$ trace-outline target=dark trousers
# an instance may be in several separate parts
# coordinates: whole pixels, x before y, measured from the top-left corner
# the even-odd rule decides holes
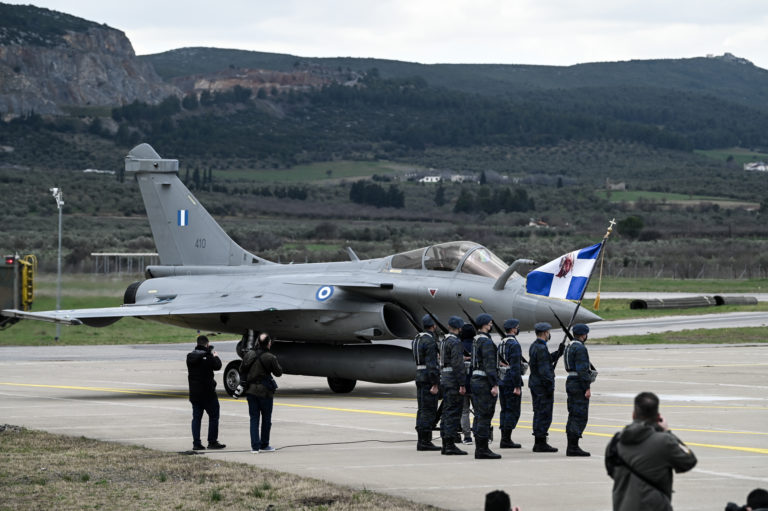
[[[515,387],[512,385],[501,385],[499,388],[499,401],[501,406],[500,415],[500,430],[514,430],[520,418],[521,410],[521,395],[515,395],[514,392]]]
[[[568,438],[573,437],[580,438],[587,424],[588,420],[589,399],[585,397],[586,388],[582,385],[576,383],[566,382],[568,417],[566,427],[566,431]]]
[[[253,450],[259,450],[269,445],[271,426],[271,419],[273,408],[273,397],[259,397],[248,394],[246,395],[249,408],[251,448]],[[259,424],[261,418],[261,433],[259,433]]]
[[[416,431],[431,431],[436,421],[438,402],[438,395],[429,393],[432,386],[429,382],[417,382],[417,408]]]
[[[441,425],[441,436],[445,438],[451,438],[459,431],[463,402],[463,397],[459,392],[459,387],[456,385],[445,385],[443,392],[443,411]]]
[[[215,395],[208,399],[191,401],[193,410],[193,416],[191,425],[193,441],[196,445],[201,443],[201,428],[203,413],[208,413],[209,422],[207,439],[209,443],[217,441],[218,435],[220,412],[220,408],[218,399]]]
[[[532,397],[533,411],[533,435],[536,437],[546,437],[550,426],[552,422],[552,415],[554,400],[554,393],[541,386],[535,386],[530,388]]]
[[[479,378],[473,377],[471,381],[472,397],[472,402],[475,413],[474,432],[476,437],[480,439],[490,439],[491,431],[491,421],[494,415],[497,398],[491,394],[491,386],[485,378]]]

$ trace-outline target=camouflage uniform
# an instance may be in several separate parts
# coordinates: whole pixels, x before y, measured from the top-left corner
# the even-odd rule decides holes
[[[463,346],[455,334],[449,334],[444,339],[441,345],[440,362],[442,367],[440,381],[443,392],[443,413],[441,421],[441,436],[445,438],[452,438],[459,431],[463,400],[463,396],[459,392],[459,387],[465,385],[465,376],[463,354]]]
[[[514,335],[509,335],[503,339],[499,347],[499,361],[508,364],[499,388],[500,393],[499,398],[501,407],[500,416],[500,428],[502,431],[513,430],[516,426],[519,420],[521,411],[521,395],[514,395],[514,389],[523,387],[523,383],[521,371],[521,360],[522,354],[520,344]]]
[[[531,391],[533,406],[533,435],[537,438],[546,438],[552,421],[552,413],[554,401],[555,378],[552,354],[548,351],[546,341],[542,339],[537,339],[529,348],[529,357],[530,373],[528,385]]]
[[[587,349],[581,341],[573,340],[565,351],[565,365],[568,375],[566,383],[568,415],[566,431],[568,437],[580,438],[588,422],[589,399],[585,397],[586,390],[590,389],[591,381],[590,361]]]
[[[436,419],[436,415],[438,404],[438,395],[430,393],[430,388],[434,385],[438,385],[440,378],[437,345],[435,334],[429,331],[418,334],[412,343],[412,350],[417,366],[416,379],[418,412],[417,410],[416,430],[422,432],[431,432]]]
[[[486,440],[490,439],[491,427],[491,421],[494,414],[497,398],[491,394],[491,388],[498,384],[496,371],[497,357],[497,350],[496,346],[488,334],[480,332],[475,339],[473,347],[472,360],[472,366],[473,372],[471,380],[472,400],[476,420],[475,431],[476,438]]]

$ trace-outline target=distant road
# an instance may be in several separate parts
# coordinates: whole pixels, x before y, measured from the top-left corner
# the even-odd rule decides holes
[[[601,299],[638,299],[661,298],[681,298],[697,296],[747,296],[756,297],[758,301],[768,301],[768,293],[689,293],[667,292],[601,292]],[[585,299],[594,299],[596,294],[592,292],[585,293]]]

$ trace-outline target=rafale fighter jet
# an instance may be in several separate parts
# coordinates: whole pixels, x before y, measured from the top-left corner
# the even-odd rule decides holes
[[[162,159],[149,144],[140,144],[127,155],[124,170],[136,175],[162,265],[146,267],[146,279],[128,286],[120,307],[34,312],[3,310],[3,316],[49,321],[64,324],[103,327],[127,316],[211,332],[229,333],[244,336],[237,350],[241,357],[244,343],[255,332],[268,332],[277,341],[272,345],[286,373],[327,377],[330,388],[336,392],[351,392],[357,380],[381,383],[399,383],[414,379],[416,367],[409,349],[378,342],[415,337],[425,312],[446,320],[451,315],[475,316],[485,311],[498,319],[519,318],[522,329],[529,329],[538,321],[555,321],[555,316],[571,318],[576,306],[571,302],[526,294],[524,278],[514,270],[533,261],[520,260],[508,266],[484,246],[466,240],[444,243],[379,258],[360,261],[350,249],[350,261],[300,264],[276,264],[249,253],[228,236],[178,177],[178,160]],[[224,370],[225,389],[231,394],[239,383],[238,360],[230,362]],[[582,307],[573,320],[584,323],[601,319]]]

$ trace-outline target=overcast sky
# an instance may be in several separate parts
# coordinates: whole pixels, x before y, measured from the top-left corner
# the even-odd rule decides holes
[[[139,0],[125,1],[83,0],[38,0],[34,5],[68,13],[125,31],[139,56],[193,45],[291,54],[308,57],[373,57],[427,63],[487,63],[569,65],[586,62],[691,57],[730,52],[768,70],[768,0],[350,0],[222,0],[216,1]]]

